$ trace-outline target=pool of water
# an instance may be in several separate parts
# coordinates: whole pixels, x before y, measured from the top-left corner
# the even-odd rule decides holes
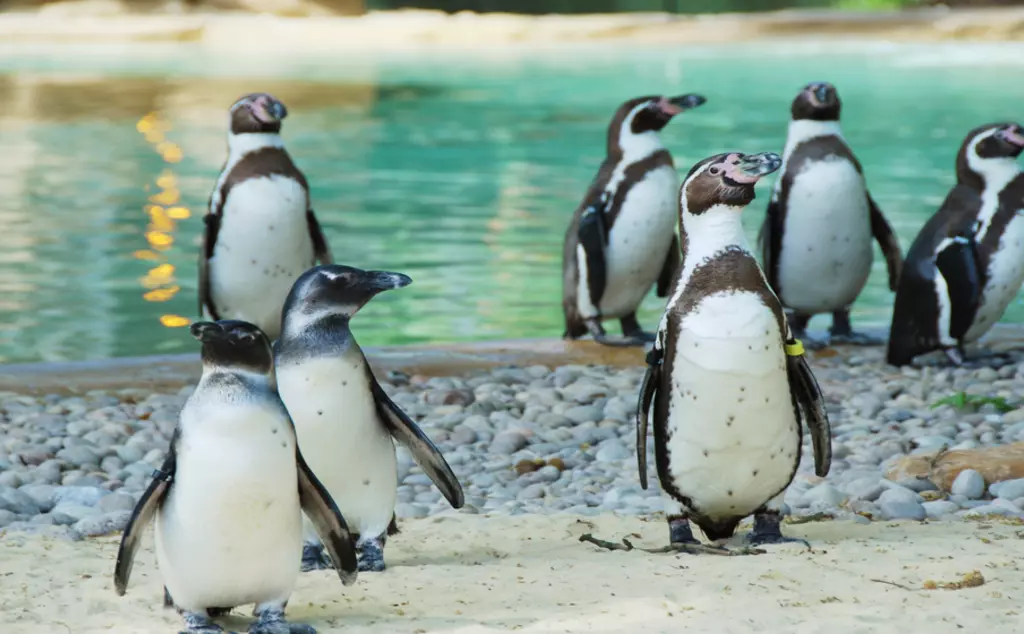
[[[289,150],[310,179],[314,204],[339,262],[403,272],[415,279],[410,287],[381,296],[366,307],[353,325],[363,345],[445,342],[514,337],[561,336],[560,246],[566,224],[603,155],[605,127],[618,102],[639,94],[701,92],[709,103],[674,120],[662,134],[681,171],[710,154],[728,150],[782,152],[791,97],[804,82],[825,78],[837,84],[844,102],[844,130],[865,168],[871,190],[906,247],[953,183],[952,161],[965,131],[980,123],[1021,117],[1024,83],[1015,80],[1024,65],[1024,47],[1016,45],[762,44],[673,48],[603,47],[353,56],[210,55],[188,46],[0,48],[0,362],[89,359],[195,350],[196,344],[181,326],[196,317],[196,257],[202,213],[225,154],[226,108],[242,93],[269,90],[290,106],[283,133]],[[892,305],[878,248],[870,284],[854,307],[855,324],[886,325]],[[753,239],[769,194],[767,182],[745,218]],[[641,309],[641,323],[653,328],[665,301],[650,295]],[[1024,321],[1024,305],[1018,300],[1003,319]]]

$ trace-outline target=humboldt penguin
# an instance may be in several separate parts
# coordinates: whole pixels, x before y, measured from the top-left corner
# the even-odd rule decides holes
[[[431,479],[452,506],[457,509],[464,505],[462,486],[440,452],[418,426],[390,398],[375,377],[351,331],[350,321],[377,293],[410,285],[411,279],[403,274],[365,270],[339,265],[313,267],[297,279],[283,307],[283,332],[275,347],[275,363],[280,395],[294,420],[300,448],[346,518],[356,540],[360,570],[380,571],[385,568],[383,553],[387,535],[396,531],[395,512],[398,478],[394,439],[406,447],[423,472]],[[306,524],[303,570],[328,567],[312,525]]]
[[[794,477],[801,458],[802,422],[810,429],[817,475],[826,476],[831,462],[831,432],[822,394],[803,354],[803,348],[790,331],[781,304],[772,291],[747,243],[740,215],[755,197],[755,185],[761,177],[778,169],[783,161],[776,153],[746,154],[734,152],[709,157],[696,164],[685,178],[680,193],[680,236],[683,256],[681,269],[660,324],[642,384],[637,409],[637,454],[641,486],[647,488],[647,431],[652,418],[657,472],[666,500],[671,545],[680,551],[696,553],[720,550],[718,546],[702,546],[693,536],[689,521],[696,523],[710,541],[730,538],[741,519],[754,514],[754,529],[747,539],[753,544],[799,541],[783,537],[779,528],[783,493]]]
[[[830,344],[881,345],[881,340],[852,330],[849,310],[868,280],[873,260],[873,239],[879,243],[887,264],[889,288],[895,291],[902,264],[899,242],[867,188],[861,165],[844,138],[840,126],[841,103],[836,87],[824,81],[807,84],[791,102],[791,116],[780,175],[777,179],[758,238],[763,266],[773,290],[786,308],[791,310],[790,321],[795,337],[803,337],[808,347],[819,347],[825,343],[806,339],[805,330],[813,314],[828,312],[832,314]]]
[[[255,93],[241,98],[230,108],[227,158],[210,198],[199,258],[199,311],[204,319],[241,319],[257,325],[272,341],[279,336],[282,304],[295,279],[318,261],[325,264],[333,262],[333,257],[310,202],[308,182],[286,150],[279,131],[288,109],[270,94]]]
[[[956,366],[964,361],[964,344],[977,341],[997,322],[1024,282],[1024,176],[1017,161],[1024,148],[1024,127],[1013,123],[993,123],[972,129],[962,143],[956,158],[956,183],[939,209],[923,227],[910,248],[895,300],[887,356],[888,363],[899,366],[909,364],[916,356],[941,349]]]
[[[183,407],[165,459],[136,505],[122,536],[115,569],[115,590],[119,596],[125,593],[143,530],[155,518],[155,554],[164,583],[165,604],[174,605],[183,617],[189,634],[210,634],[224,630],[211,620],[238,606],[254,604],[256,620],[249,629],[250,634],[314,634],[313,627],[284,621],[284,611],[299,574],[303,513],[312,519],[345,586],[356,580],[357,563],[353,540],[335,502],[302,458],[290,418],[275,389],[271,345],[259,328],[244,321],[194,322],[191,334],[202,342],[202,377]]]
[[[564,237],[562,302],[565,321],[564,338],[576,339],[590,333],[596,341],[610,345],[643,345],[653,340],[653,334],[643,331],[636,316],[637,308],[655,283],[658,297],[666,297],[679,264],[679,246],[676,232],[678,177],[671,155],[661,142],[659,132],[677,114],[705,103],[705,98],[694,93],[675,97],[647,96],[630,99],[618,108],[608,128],[606,157],[575,213]],[[608,337],[601,322],[606,319],[619,319],[624,338]]]

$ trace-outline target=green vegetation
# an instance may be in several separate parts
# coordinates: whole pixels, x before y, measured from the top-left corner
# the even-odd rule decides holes
[[[1001,413],[1007,413],[1017,408],[1002,397],[994,397],[970,395],[962,391],[940,399],[931,405],[932,409],[945,405],[949,405],[957,409],[976,411],[985,405],[992,405],[995,409]]]

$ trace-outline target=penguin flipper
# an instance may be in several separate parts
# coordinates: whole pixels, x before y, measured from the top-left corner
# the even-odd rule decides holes
[[[213,257],[213,253],[220,227],[220,214],[210,212],[204,218],[204,229],[198,264],[198,283],[199,291],[198,295],[199,307],[198,314],[203,317],[205,308],[210,319],[216,321],[220,319],[218,315],[212,298],[209,280],[209,259]]]
[[[656,292],[658,297],[667,297],[673,288],[676,275],[681,263],[681,254],[678,236],[673,235],[672,242],[661,271],[657,283]]]
[[[332,264],[334,263],[333,255],[327,242],[320,225],[311,207],[307,212],[307,222],[308,228],[314,249],[314,254],[316,259],[321,265]]]
[[[867,197],[870,209],[871,227],[874,239],[879,243],[887,264],[890,291],[896,292],[903,265],[903,259],[898,239],[873,199],[868,195]]]
[[[647,368],[641,386],[637,409],[637,427],[636,448],[640,483],[643,490],[648,489],[647,466],[647,439],[649,423],[650,408],[661,380],[661,374],[663,351],[656,345],[647,355]]]
[[[153,478],[137,503],[123,532],[117,556],[114,575],[115,591],[120,597],[125,594],[142,534],[146,528],[154,518],[171,486],[176,472],[176,445],[180,434],[176,429],[172,437],[168,453],[161,467],[154,473]]]
[[[777,263],[782,243],[784,212],[780,204],[773,196],[768,205],[765,217],[757,236],[758,248],[761,254],[762,267],[770,287],[777,296],[779,292],[777,281]]]
[[[583,247],[587,272],[587,288],[591,305],[598,307],[603,296],[607,279],[605,251],[605,247],[607,240],[607,232],[603,211],[599,205],[593,204],[585,209],[580,219],[578,231],[579,244]]]
[[[795,355],[789,353],[788,347],[797,343],[791,339],[787,344],[787,371],[791,392],[793,396],[797,418],[802,420],[811,434],[815,463],[815,474],[824,478],[830,470],[832,454],[831,441],[831,428],[822,392],[802,352]]]
[[[408,449],[417,464],[433,482],[449,502],[453,508],[458,509],[464,505],[464,494],[461,484],[439,450],[426,435],[387,395],[367,366],[370,383],[379,416],[387,427],[393,438]]]
[[[949,334],[954,339],[961,339],[970,327],[980,303],[982,288],[977,246],[974,236],[958,235],[952,239],[951,243],[937,253],[935,262],[939,274],[945,279],[951,311]]]
[[[346,523],[332,498],[308,466],[301,454],[300,450],[296,446],[296,459],[298,474],[299,499],[301,507],[315,527],[325,547],[343,584],[347,586],[356,581],[358,565],[354,541]]]

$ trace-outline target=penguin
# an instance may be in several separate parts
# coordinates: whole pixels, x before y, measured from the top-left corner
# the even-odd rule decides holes
[[[596,341],[608,345],[644,345],[653,340],[654,334],[643,331],[636,317],[637,308],[655,283],[658,297],[666,297],[679,263],[679,248],[676,232],[678,177],[671,155],[661,142],[659,132],[676,114],[701,106],[707,99],[695,93],[675,97],[645,96],[628,100],[618,108],[608,127],[606,157],[573,216],[564,237],[562,303],[565,322],[564,339],[578,339],[589,332]],[[608,337],[601,322],[611,318],[619,319],[624,338]]]
[[[910,247],[895,299],[887,355],[889,364],[900,366],[910,364],[915,356],[942,349],[953,364],[960,365],[964,362],[964,344],[977,341],[997,322],[1024,282],[1024,178],[1017,159],[1024,150],[1024,127],[1013,123],[991,123],[971,130],[962,143],[956,158],[956,183],[939,209],[924,226]]]
[[[824,312],[833,313],[829,344],[882,345],[882,340],[852,330],[849,313],[851,305],[863,289],[870,274],[873,259],[872,238],[879,243],[887,264],[889,288],[895,292],[902,264],[899,241],[867,189],[861,165],[844,138],[840,126],[841,102],[836,88],[826,81],[807,84],[792,101],[790,122],[780,171],[758,236],[763,266],[773,290],[786,308],[791,310],[790,322],[795,336],[806,339],[807,347],[820,348],[826,343],[805,338],[805,330],[812,316]]]
[[[440,452],[419,427],[390,399],[375,377],[351,331],[350,320],[379,292],[405,287],[412,282],[407,275],[381,271],[369,271],[337,264],[314,267],[297,278],[282,310],[283,335],[275,344],[275,366],[280,394],[295,423],[300,448],[346,518],[356,540],[360,571],[384,571],[383,549],[388,535],[398,532],[394,514],[398,482],[395,440],[405,446],[452,506],[457,509],[464,505],[463,488]],[[312,525],[307,522],[302,560],[303,571],[328,567]]]
[[[751,544],[804,541],[783,537],[780,530],[783,493],[796,473],[801,456],[802,423],[810,429],[817,475],[825,477],[831,464],[831,431],[822,393],[804,357],[802,344],[793,337],[782,308],[747,244],[740,213],[754,200],[757,180],[779,168],[783,161],[776,153],[745,154],[734,152],[712,156],[697,163],[685,178],[680,191],[680,237],[682,244],[682,266],[650,351],[637,405],[637,455],[641,487],[647,488],[647,431],[652,418],[657,474],[666,498],[670,543],[678,550],[695,554],[722,550],[719,546],[703,546],[694,538],[689,522],[693,521],[712,542],[730,538],[741,519],[754,514],[754,531],[746,537]]]
[[[280,331],[280,309],[295,279],[315,263],[333,263],[333,256],[310,202],[308,182],[286,151],[280,133],[282,121],[288,114],[285,105],[269,94],[255,93],[240,98],[230,109],[230,131],[228,137],[228,155],[209,200],[198,263],[199,311],[203,319],[241,319],[257,325],[273,341]]]
[[[210,619],[241,605],[254,604],[256,620],[248,630],[250,634],[316,634],[312,626],[284,622],[284,610],[299,575],[303,513],[311,518],[327,549],[344,586],[356,581],[357,563],[353,540],[345,521],[328,492],[307,465],[297,445],[293,424],[275,389],[271,343],[256,325],[236,320],[192,323],[191,334],[202,343],[202,377],[183,407],[165,459],[135,507],[121,538],[114,575],[116,594],[124,596],[143,531],[155,518],[155,549],[159,569],[165,581],[165,605],[174,605],[183,617],[189,634],[208,634],[224,631]]]

